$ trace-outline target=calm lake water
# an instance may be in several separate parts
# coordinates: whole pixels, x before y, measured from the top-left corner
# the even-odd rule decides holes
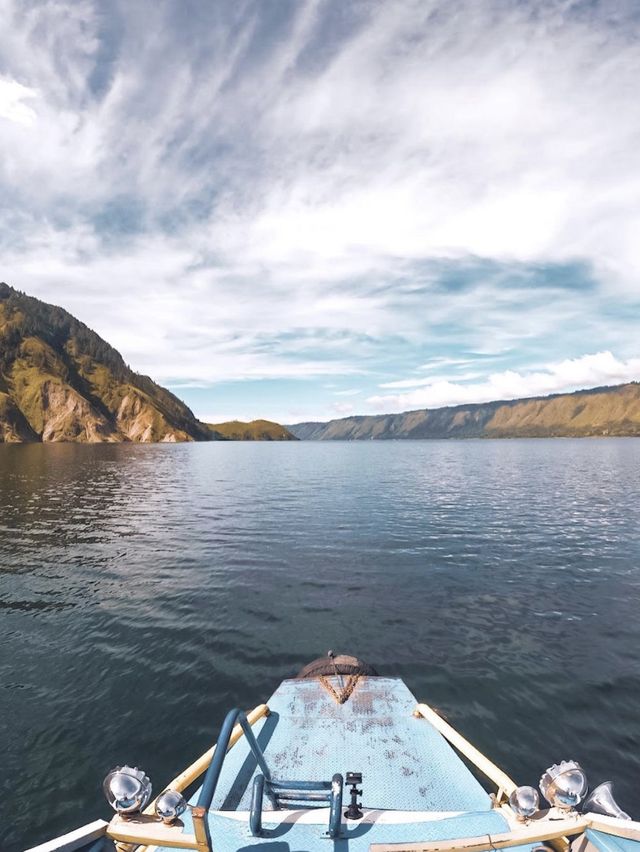
[[[359,654],[385,674],[400,674],[418,697],[438,707],[469,738],[520,782],[536,784],[544,767],[560,759],[580,759],[593,784],[613,778],[621,805],[640,818],[640,441],[632,439],[575,440],[155,445],[37,445],[0,447],[0,849],[14,852],[108,813],[100,792],[103,775],[115,764],[127,761],[145,767],[158,789],[212,743],[227,709],[235,705],[250,708],[268,697],[280,680],[329,648]]]

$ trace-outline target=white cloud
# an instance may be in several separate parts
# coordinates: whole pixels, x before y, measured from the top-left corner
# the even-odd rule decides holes
[[[38,93],[32,89],[21,84],[15,80],[0,77],[0,119],[5,119],[20,125],[31,126],[37,119],[36,112],[29,105],[24,103],[25,100],[34,99]]]
[[[640,266],[638,218],[634,200],[640,188],[640,151],[635,141],[640,128],[634,81],[640,70],[640,53],[621,29],[609,28],[604,19],[583,20],[566,5],[548,3],[535,14],[529,6],[459,2],[448,4],[390,4],[378,7],[371,21],[317,76],[288,78],[262,122],[266,142],[276,147],[288,171],[285,183],[279,173],[255,210],[224,227],[231,251],[294,274],[305,265],[324,277],[345,276],[353,271],[387,274],[390,259],[473,255],[523,261],[588,259],[611,284],[634,289]]]
[[[492,374],[484,381],[468,384],[460,384],[451,381],[435,380],[427,386],[407,393],[394,395],[375,395],[366,399],[369,406],[377,412],[391,413],[410,409],[439,407],[538,396],[640,380],[640,358],[632,358],[625,361],[618,360],[609,350],[547,365],[540,371],[520,372],[509,370]]]
[[[443,368],[444,367],[456,367],[462,365],[467,365],[473,363],[473,359],[465,358],[451,358],[440,356],[432,358],[427,362],[419,367],[420,370],[425,371],[430,371]]]
[[[503,354],[540,351],[552,336],[562,354],[584,352],[584,339],[603,349],[617,336],[621,358],[634,351],[637,328],[622,319],[637,310],[640,263],[640,160],[637,88],[640,53],[626,23],[634,5],[594,6],[587,15],[579,5],[552,0],[533,5],[492,0],[427,0],[351,5],[331,29],[323,16],[342,3],[294,3],[289,20],[268,21],[270,4],[246,3],[236,16],[230,3],[195,30],[179,4],[152,2],[120,5],[110,14],[100,2],[61,0],[30,4],[0,0],[4,90],[0,85],[0,106],[11,119],[0,135],[0,189],[9,202],[0,225],[2,278],[42,298],[64,305],[117,346],[132,365],[162,380],[207,384],[231,379],[331,375],[386,369],[388,340],[436,349],[443,339],[466,351]],[[510,274],[515,267],[577,261],[593,276],[591,291],[551,289],[540,299],[535,283]],[[462,290],[443,288],[441,270],[471,263],[469,258],[504,264],[505,275],[482,276]],[[384,384],[436,395],[427,377]],[[423,365],[426,372],[461,366],[468,360],[442,356]],[[456,382],[443,383],[442,399]]]
[[[339,417],[344,417],[349,415],[354,412],[354,408],[353,404],[349,403],[334,403],[330,406],[334,414]]]
[[[423,387],[428,387],[434,384],[434,377],[424,378],[415,377],[410,379],[381,383],[379,386],[384,389],[399,389]],[[441,375],[437,378],[439,383],[446,381],[465,382],[478,378],[482,375],[477,372],[466,371],[454,375],[445,377]]]

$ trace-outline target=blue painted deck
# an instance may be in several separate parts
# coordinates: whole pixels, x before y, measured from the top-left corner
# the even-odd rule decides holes
[[[640,849],[640,842],[625,838],[615,836],[591,829],[587,829],[586,834],[587,838],[599,849],[603,852],[638,852]]]
[[[359,771],[363,774],[363,803],[367,808],[424,811],[481,811],[491,808],[488,795],[441,735],[427,721],[412,716],[417,701],[401,679],[362,678],[346,704],[338,705],[317,680],[285,680],[268,701],[272,714],[253,728],[274,778],[290,780],[330,780],[335,772]],[[212,806],[215,810],[248,810],[250,806],[251,782],[257,768],[244,739],[229,751]],[[339,686],[337,678],[330,678],[335,686]]]
[[[258,768],[244,737],[227,754],[208,819],[214,852],[347,852],[369,852],[371,844],[425,843],[433,841],[492,835],[510,831],[503,814],[492,808],[489,796],[447,742],[426,720],[412,716],[418,702],[400,679],[362,677],[347,703],[339,706],[318,680],[284,680],[268,702],[272,714],[252,727],[274,781],[329,781],[335,773],[362,772],[362,820],[342,821],[340,837],[331,841],[328,836],[329,807],[264,811],[262,836],[252,837],[248,824],[252,782]],[[585,836],[602,852],[640,852],[640,843],[589,829]],[[81,848],[77,852],[115,852],[112,841],[102,838]],[[183,832],[193,834],[192,813],[188,809],[182,817]],[[509,852],[534,852],[539,843],[509,847]],[[336,690],[343,686],[336,676],[330,679]],[[346,786],[343,811],[350,800]],[[199,795],[197,790],[190,802],[195,805]],[[171,852],[165,846],[157,852]]]
[[[490,797],[446,741],[426,720],[413,717],[417,701],[400,679],[362,678],[347,703],[339,706],[317,680],[285,680],[268,702],[272,714],[252,727],[274,777],[280,780],[330,780],[335,772],[362,771],[364,821],[350,823],[343,819],[342,836],[334,841],[327,840],[328,809],[314,812],[318,822],[308,823],[309,811],[301,811],[282,822],[282,812],[264,813],[264,836],[252,837],[247,819],[256,764],[243,738],[228,753],[209,817],[213,845],[217,852],[241,852],[262,847],[269,852],[323,852],[331,847],[337,852],[367,852],[371,843],[413,842],[485,835],[509,830],[503,815],[491,809]],[[417,812],[409,820],[377,811]],[[189,811],[183,817],[186,832],[193,831]],[[433,818],[424,812],[454,812]],[[341,686],[336,678],[331,679],[337,689]],[[345,807],[349,799],[345,788]]]
[[[211,814],[210,825],[213,845],[216,852],[238,852],[245,849],[254,852],[261,846],[267,852],[325,852],[367,852],[371,843],[421,842],[456,837],[472,837],[492,832],[496,833],[508,830],[507,823],[497,811],[485,811],[444,819],[401,824],[371,823],[343,823],[342,837],[331,842],[326,836],[326,825],[289,823],[270,828],[266,818],[264,836],[254,838],[250,833],[246,822],[241,822],[219,812]]]

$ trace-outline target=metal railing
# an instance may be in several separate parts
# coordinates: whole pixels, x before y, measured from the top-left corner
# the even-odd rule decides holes
[[[281,800],[292,802],[314,803],[318,806],[324,803],[329,804],[330,809],[328,833],[329,838],[334,839],[339,838],[342,818],[343,776],[337,772],[333,777],[331,782],[295,781],[275,781],[262,775],[257,775],[254,780],[250,816],[250,831],[255,836],[262,836],[262,809],[264,792],[275,804],[280,804]]]
[[[297,781],[280,782],[273,779],[262,750],[255,736],[245,713],[235,707],[227,715],[222,726],[213,757],[206,771],[197,804],[192,810],[195,835],[200,848],[212,849],[207,813],[212,804],[235,725],[240,725],[253,755],[262,773],[254,781],[250,820],[250,828],[255,837],[262,833],[262,808],[264,791],[277,805],[280,799],[308,803],[329,803],[330,813],[328,834],[332,839],[340,836],[343,778],[338,774],[334,775],[331,782]]]
[[[262,751],[256,739],[246,715],[242,710],[236,708],[229,711],[223,723],[217,743],[216,750],[206,772],[198,800],[197,806],[209,811],[220,776],[223,764],[226,757],[230,739],[236,722],[241,726],[250,749],[265,777],[270,780],[271,775]]]
[[[227,715],[223,723],[214,753],[205,775],[197,804],[192,810],[192,816],[196,841],[199,850],[212,852],[212,844],[208,819],[207,815],[215,793],[229,745],[236,722],[240,725],[249,745],[250,749],[266,778],[270,778],[270,772],[261,749],[257,742],[245,713],[238,708],[234,708]]]

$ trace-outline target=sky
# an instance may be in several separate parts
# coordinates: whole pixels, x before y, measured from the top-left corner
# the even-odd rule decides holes
[[[130,366],[169,387],[205,421],[264,417],[288,423],[544,394],[640,379],[640,10],[636,1],[574,2],[567,0],[251,0],[0,0],[0,280],[72,312],[118,349]]]

